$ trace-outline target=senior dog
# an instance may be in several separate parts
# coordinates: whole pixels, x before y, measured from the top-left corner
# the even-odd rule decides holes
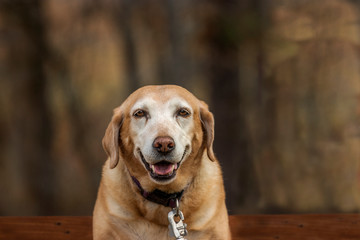
[[[187,234],[186,239],[206,240],[211,239],[227,240],[231,239],[225,202],[225,196],[221,168],[213,152],[214,130],[214,119],[206,104],[182,87],[171,85],[159,85],[140,88],[129,96],[122,105],[114,110],[114,114],[103,139],[103,146],[108,156],[104,166],[93,218],[93,234],[95,240],[122,239],[166,240],[175,239],[173,229],[167,227],[173,219],[176,224],[187,222]],[[184,239],[186,224],[178,228],[182,235],[178,239]]]

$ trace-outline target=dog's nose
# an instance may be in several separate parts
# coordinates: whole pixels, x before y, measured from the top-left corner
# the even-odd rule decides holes
[[[154,148],[160,153],[166,154],[170,152],[175,148],[175,144],[174,140],[170,137],[158,137],[154,140],[153,144],[153,148]]]

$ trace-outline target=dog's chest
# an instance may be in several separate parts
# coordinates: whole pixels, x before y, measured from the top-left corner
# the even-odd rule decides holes
[[[133,236],[135,237],[132,239],[151,240],[170,240],[174,239],[169,236],[168,229],[167,227],[157,225],[147,221],[137,221],[132,228]]]
[[[129,239],[146,240],[173,240],[176,238],[170,236],[168,227],[158,225],[145,220],[141,220],[137,221],[132,223],[134,224],[131,224],[131,228],[127,223],[127,226],[126,230],[131,232],[131,238]],[[210,239],[205,236],[208,235],[201,232],[191,230],[185,238],[188,240]]]

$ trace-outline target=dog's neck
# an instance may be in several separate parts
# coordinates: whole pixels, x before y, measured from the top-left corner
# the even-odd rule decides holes
[[[155,191],[149,192],[145,191],[138,180],[133,176],[131,176],[131,177],[133,181],[140,191],[141,195],[146,199],[149,201],[168,207],[175,208],[176,206],[176,200],[180,201],[182,196],[184,192],[184,190],[183,190],[179,192],[171,193],[167,193],[157,189],[153,190]]]

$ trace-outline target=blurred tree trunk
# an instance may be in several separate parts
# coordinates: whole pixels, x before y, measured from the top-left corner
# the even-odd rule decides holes
[[[60,120],[56,119],[58,129],[54,129],[54,134],[53,139],[62,139],[61,146],[58,142],[53,144],[53,165],[56,166],[56,182],[54,183],[57,189],[54,193],[56,208],[52,211],[47,213],[47,215],[58,214],[67,215],[80,214],[78,215],[89,214],[89,203],[93,203],[96,196],[99,178],[93,177],[99,175],[99,169],[94,168],[94,162],[98,162],[97,155],[94,148],[89,147],[91,135],[86,132],[94,128],[86,117],[83,103],[80,96],[82,92],[74,87],[74,78],[70,72],[69,61],[66,61],[57,55],[53,53],[52,58],[48,63],[53,65],[53,69],[52,84],[56,84],[57,90],[64,97],[62,105],[63,109],[57,109],[56,115]],[[76,165],[78,171],[73,171]],[[62,131],[67,131],[66,135]]]
[[[265,52],[265,77],[260,86],[261,91],[256,123],[247,122],[252,132],[253,155],[261,194],[260,202],[262,209],[272,212],[286,211],[309,212],[348,212],[360,210],[360,190],[359,175],[360,147],[359,105],[360,83],[360,59],[357,53],[360,41],[359,34],[359,16],[354,4],[347,1],[294,1],[271,1],[270,15],[271,25],[265,34],[264,42]]]
[[[216,12],[208,27],[209,31],[210,63],[211,104],[211,109],[215,115],[215,152],[223,168],[225,185],[226,189],[228,210],[232,213],[238,212],[241,205],[242,206],[251,192],[249,187],[255,187],[248,184],[252,174],[252,167],[248,153],[247,130],[245,128],[244,116],[241,109],[242,103],[240,92],[240,76],[238,63],[239,61],[239,45],[240,37],[239,33],[240,29],[237,23],[239,23],[241,18],[239,12],[246,9],[242,4],[235,1],[214,1]]]
[[[108,17],[113,22],[114,28],[120,47],[120,56],[123,56],[124,61],[123,62],[126,75],[123,77],[126,83],[127,91],[125,92],[131,93],[141,86],[141,78],[139,74],[139,59],[137,46],[136,35],[134,28],[136,28],[136,24],[139,18],[139,13],[136,9],[142,1],[140,0],[125,0],[123,1],[111,0],[109,1],[91,1],[85,2],[83,6],[84,18],[90,19],[96,16],[100,13]],[[135,13],[138,16],[134,16]]]
[[[140,0],[132,1],[126,0],[121,2],[112,0],[107,2],[92,2],[87,5],[94,12],[98,11],[99,7],[109,14],[113,20],[116,31],[119,38],[121,53],[124,57],[124,61],[126,73],[125,77],[128,87],[129,94],[146,83],[159,84],[176,84],[184,86],[190,85],[188,79],[191,78],[194,71],[191,60],[192,53],[186,49],[195,35],[193,28],[189,27],[196,18],[192,9],[193,3],[185,0],[180,2],[176,0],[155,2],[149,3],[148,1]]]
[[[46,93],[47,82],[45,75],[45,62],[48,54],[43,6],[43,0],[25,1],[0,1],[0,9],[2,16],[8,24],[8,31],[15,29],[14,39],[10,42],[7,54],[8,72],[5,73],[5,81],[14,81],[6,83],[10,100],[8,108],[9,113],[7,125],[10,130],[9,148],[5,164],[6,168],[10,168],[12,173],[19,176],[10,176],[18,186],[12,185],[8,191],[17,196],[22,195],[22,198],[8,199],[9,204],[21,209],[23,214],[35,214],[44,215],[54,209],[54,171],[51,153],[52,126],[51,121],[51,113],[47,104]],[[3,194],[2,199],[12,194]],[[25,190],[20,194],[19,189]],[[22,202],[13,202],[18,200]]]
[[[147,78],[153,78],[155,83],[166,84],[181,84],[186,86],[186,81],[189,76],[190,67],[183,50],[188,40],[183,25],[185,13],[189,14],[190,10],[185,8],[190,6],[189,1],[183,1],[179,2],[174,0],[151,3],[141,0],[127,0],[120,3],[115,1],[111,2],[111,7],[106,10],[110,10],[118,31],[118,35],[123,45],[121,48],[125,59],[127,76],[126,77],[128,84],[130,93],[142,86]],[[149,73],[143,74],[143,69],[148,69],[153,67],[153,77],[145,76]],[[149,52],[153,52],[153,56],[148,56]],[[147,57],[150,58],[147,63]]]
[[[138,56],[136,50],[135,42],[134,37],[135,39],[133,28],[134,27],[132,14],[133,12],[134,5],[136,6],[140,2],[137,0],[136,1],[130,0],[125,0],[120,3],[115,2],[115,8],[108,9],[112,12],[112,15],[115,20],[115,22],[118,26],[118,36],[122,39],[123,45],[122,49],[125,59],[126,66],[128,87],[130,92],[135,91],[140,86],[140,82],[138,66]]]

